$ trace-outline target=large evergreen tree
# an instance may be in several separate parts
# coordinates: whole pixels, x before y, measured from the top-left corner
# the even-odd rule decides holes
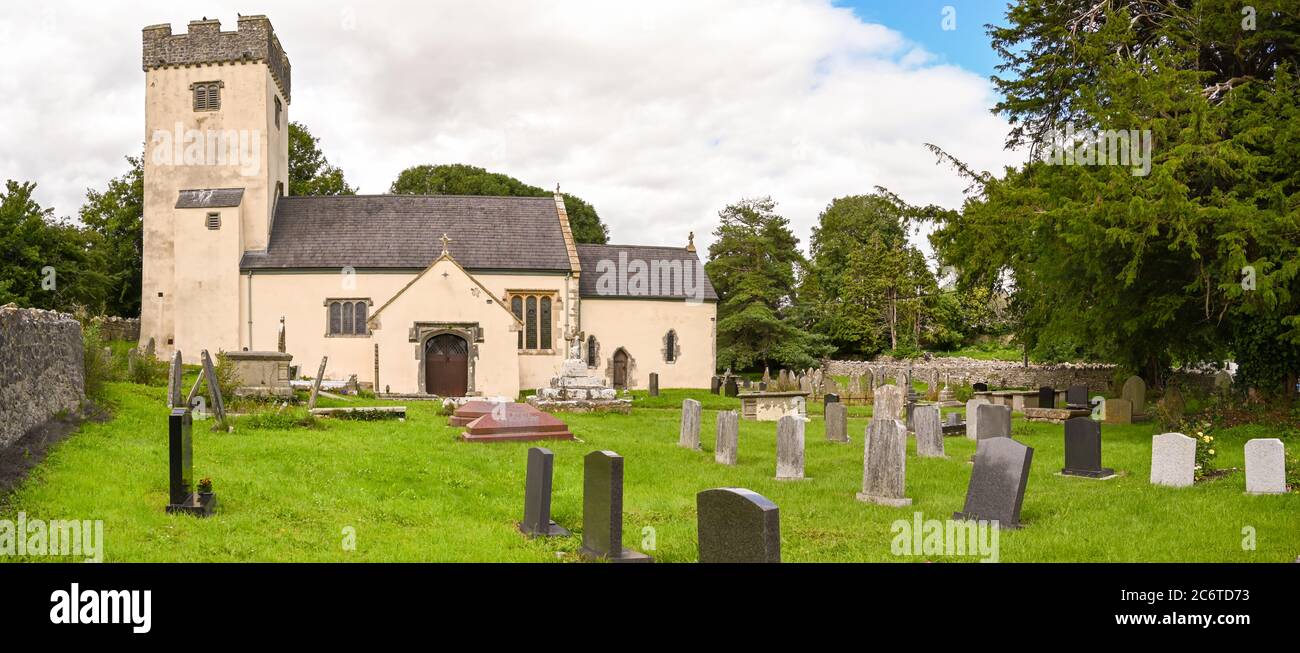
[[[421,165],[408,168],[401,172],[390,188],[391,193],[426,195],[469,195],[543,197],[552,193],[503,174],[490,172],[482,168],[463,164]],[[582,199],[567,193],[562,193],[573,236],[576,242],[602,244],[608,241],[608,230],[593,207]]]
[[[797,324],[793,308],[796,298],[796,273],[804,259],[797,248],[798,240],[788,227],[788,220],[775,212],[775,203],[770,198],[742,199],[719,212],[720,223],[714,233],[716,239],[709,249],[706,271],[719,296],[717,332],[719,366],[740,370],[775,364],[793,368],[810,367],[831,350],[822,338],[803,329]]]

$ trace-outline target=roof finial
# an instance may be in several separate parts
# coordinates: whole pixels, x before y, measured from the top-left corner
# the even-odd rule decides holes
[[[690,231],[688,237],[688,244],[685,251],[695,252],[696,248],[694,244],[694,235],[693,231]]]
[[[556,185],[555,194],[557,195],[561,194],[560,185],[558,181]]]
[[[442,255],[445,256],[449,255],[448,245],[451,240],[445,232],[444,233],[440,240],[442,241]]]

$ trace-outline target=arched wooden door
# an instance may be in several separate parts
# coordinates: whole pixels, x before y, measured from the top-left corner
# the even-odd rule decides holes
[[[628,377],[628,367],[629,357],[623,349],[620,348],[613,354],[612,365],[613,388],[620,390],[626,389]]]
[[[447,397],[461,397],[466,395],[468,378],[468,343],[462,338],[452,334],[444,333],[428,339],[425,344],[424,352],[425,374],[425,389],[426,393]]]

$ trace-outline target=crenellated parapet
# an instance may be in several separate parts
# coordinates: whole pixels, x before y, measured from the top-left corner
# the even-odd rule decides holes
[[[289,61],[273,30],[270,20],[264,16],[239,16],[237,30],[222,32],[219,19],[205,19],[189,22],[187,33],[173,35],[170,24],[151,25],[143,29],[143,49],[142,66],[145,71],[161,68],[265,62],[287,103],[291,99],[291,69]]]

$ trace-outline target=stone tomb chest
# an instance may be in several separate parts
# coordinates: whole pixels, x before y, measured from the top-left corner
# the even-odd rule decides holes
[[[798,391],[788,391],[786,392],[741,392],[738,396],[741,400],[741,414],[744,419],[760,421],[776,421],[785,416],[806,417],[806,400],[809,393]]]
[[[234,394],[241,397],[246,396],[289,398],[293,396],[293,390],[290,383],[290,364],[293,355],[287,353],[268,351],[237,351],[225,353],[226,359],[233,367],[238,386]]]

